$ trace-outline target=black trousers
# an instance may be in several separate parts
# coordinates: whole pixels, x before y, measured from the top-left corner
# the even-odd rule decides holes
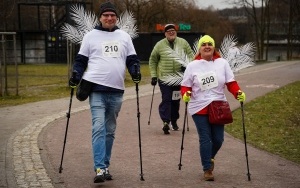
[[[168,123],[171,121],[177,121],[177,119],[179,119],[180,98],[177,100],[172,100],[172,96],[174,91],[180,91],[180,86],[170,86],[163,84],[164,83],[160,80],[158,80],[158,84],[160,88],[162,100],[159,106],[159,110],[160,118],[161,118],[163,122],[167,122]]]

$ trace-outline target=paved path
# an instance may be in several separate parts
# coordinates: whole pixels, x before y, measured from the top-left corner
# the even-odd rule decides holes
[[[139,94],[140,96],[141,128],[142,144],[143,170],[145,181],[140,181],[140,167],[136,109],[137,104],[135,87],[126,89],[123,106],[118,121],[118,125],[110,169],[116,180],[97,185],[92,182],[94,175],[92,162],[90,137],[90,115],[87,102],[79,102],[74,96],[72,106],[72,114],[70,120],[62,173],[58,174],[66,124],[66,114],[69,104],[69,98],[34,103],[11,107],[0,108],[1,125],[0,142],[0,187],[126,187],[198,187],[202,185],[206,187],[283,187],[298,188],[300,184],[300,166],[296,164],[252,147],[248,144],[249,161],[251,177],[251,181],[247,181],[244,143],[226,134],[224,144],[216,159],[215,182],[202,182],[202,174],[199,156],[197,134],[191,118],[189,118],[189,129],[185,135],[182,165],[182,170],[178,170],[182,132],[180,131],[173,132],[169,135],[163,135],[157,109],[160,99],[160,95],[155,95],[150,125],[148,125],[149,112],[153,87],[149,85],[140,86]],[[236,78],[247,95],[247,102],[282,86],[300,79],[300,61],[293,62],[280,62],[252,67],[241,71]],[[238,108],[240,104],[228,94],[228,99],[233,109]],[[179,121],[179,125],[183,125],[184,104],[182,104],[181,112],[182,116]],[[158,87],[154,93],[158,93]]]

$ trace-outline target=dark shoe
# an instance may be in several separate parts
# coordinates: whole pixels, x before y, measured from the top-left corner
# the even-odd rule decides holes
[[[170,131],[169,124],[166,122],[164,122],[164,125],[162,129],[164,132],[164,134],[170,134],[169,129]]]
[[[107,180],[113,180],[112,176],[109,172],[108,168],[106,168],[105,171],[104,176],[106,181]]]
[[[94,178],[94,183],[101,183],[105,181],[105,175],[104,177],[105,170],[98,168],[96,172],[96,176]]]
[[[177,121],[176,120],[172,120],[171,123],[172,127],[171,127],[173,131],[178,131],[179,129],[178,124],[177,126]]]
[[[214,177],[211,170],[210,169],[205,171],[204,172],[204,180],[207,181],[214,181]]]
[[[179,128],[176,121],[173,122],[173,120],[171,124],[172,126],[172,130],[174,131],[178,131],[179,129]]]

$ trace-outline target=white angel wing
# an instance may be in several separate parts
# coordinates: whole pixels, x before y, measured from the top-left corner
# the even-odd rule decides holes
[[[228,61],[233,72],[236,72],[247,67],[255,65],[254,60],[255,50],[254,52],[255,47],[253,43],[248,43],[239,47],[236,46],[237,42],[236,38],[232,35],[228,35],[226,36],[225,36],[221,44],[220,49],[221,56]]]
[[[61,32],[63,36],[72,42],[78,44],[82,42],[83,37],[86,33],[90,31],[98,24],[98,20],[96,16],[92,12],[88,11],[86,11],[82,5],[72,5],[70,9],[71,10],[70,14],[75,26],[69,25],[71,24],[65,23],[61,28]]]
[[[185,73],[181,72],[176,72],[178,73],[167,74],[169,75],[165,76],[160,80],[165,84],[171,86],[177,86],[181,85],[182,80],[183,78],[183,74]]]
[[[229,35],[225,36],[222,42],[220,47],[220,51],[221,57],[222,57],[228,61],[231,68],[233,72],[236,72],[242,69],[255,65],[254,60],[255,51],[255,47],[253,43],[251,42],[248,43],[239,47],[237,47],[237,39],[233,36],[235,35]]]
[[[251,42],[250,42],[238,48],[239,52],[239,53],[234,56],[229,62],[230,65],[234,73],[242,69],[255,65],[254,58],[253,58],[255,54],[255,47],[253,43]]]
[[[71,11],[72,11],[70,14],[72,17],[78,29],[84,33],[86,33],[89,31],[90,31],[99,23],[96,15],[90,11],[86,10],[82,5],[75,5],[71,7]]]
[[[164,52],[161,53],[166,53],[167,56],[172,60],[179,63],[183,66],[186,67],[186,66],[190,61],[189,57],[182,51],[174,50],[169,47],[167,48],[165,48]]]
[[[166,53],[167,56],[174,61],[179,63],[184,67],[188,66],[187,65],[191,60],[191,58],[190,60],[187,54],[185,54],[182,50],[181,52],[175,49],[176,50],[174,50],[169,47],[165,49],[163,53]],[[183,76],[183,72],[178,72],[176,73],[168,74],[168,75],[161,78],[162,82],[168,85],[176,86],[181,84],[181,83]]]
[[[192,59],[189,59],[187,55],[183,53],[181,53],[185,55],[180,56],[178,52],[171,49],[171,48],[167,48],[169,49],[166,49],[166,53],[168,54],[170,58],[173,58],[173,60],[178,62],[179,63],[184,67],[186,67],[188,63],[192,61]],[[182,72],[176,72],[178,73],[167,74],[169,75],[165,76],[161,79],[163,83],[167,84],[168,85],[181,85],[183,74]],[[193,44],[192,48],[193,52],[193,57],[198,51],[198,42],[201,37],[201,36],[198,38],[196,38]]]
[[[194,41],[192,49],[194,53],[194,55],[198,52],[199,48],[198,50],[198,44],[199,38],[196,38]]]
[[[76,4],[78,5],[72,5],[70,9],[71,11],[70,16],[71,18],[74,22],[74,26],[71,25],[65,22],[61,29],[62,36],[69,40],[73,43],[78,44],[80,44],[85,34],[95,28],[95,27],[99,22],[97,17],[93,12],[89,11],[87,11],[82,5]],[[131,12],[127,11],[125,11],[125,12],[121,14],[118,20],[116,25],[121,29],[128,33],[131,37],[133,39],[137,37],[138,37],[137,30],[137,26],[135,25],[136,21]]]
[[[83,37],[83,33],[81,33],[81,32],[76,29],[78,28],[76,28],[71,25],[67,23],[65,23],[61,28],[61,32],[63,36],[64,37],[72,42],[72,43],[79,44],[81,43]]]
[[[234,35],[226,35],[223,39],[223,40],[220,46],[220,51],[221,57],[222,57],[227,60],[228,60],[229,52],[229,50],[235,47],[237,43],[236,38],[235,39]]]
[[[255,55],[255,47],[254,43],[250,42],[240,47],[241,53],[242,54],[246,55],[250,57],[254,57]]]
[[[123,30],[128,33],[131,37],[133,39],[138,37],[137,28],[136,23],[136,19],[134,17],[132,12],[126,10],[126,11],[121,14],[116,24],[121,30]]]
[[[238,42],[234,35],[229,35],[225,36],[221,44],[220,49],[220,53],[221,57],[222,57],[228,61],[233,72],[236,72],[247,67],[255,65],[254,60],[255,51],[255,47],[253,43],[251,42],[248,43],[239,47],[236,46]],[[181,84],[183,76],[183,72],[179,72],[171,74],[170,74],[162,78],[163,83],[172,86]],[[180,57],[176,51],[175,51],[170,48],[171,49],[166,49],[166,53],[168,53],[169,57],[178,62],[182,65],[186,67],[186,66],[189,61],[185,58]],[[193,46],[193,50],[195,54],[198,52],[198,42],[199,38],[197,38],[194,43]]]

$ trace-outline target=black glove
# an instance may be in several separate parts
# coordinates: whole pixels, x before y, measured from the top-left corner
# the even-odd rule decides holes
[[[157,77],[152,77],[151,84],[153,86],[155,86],[157,83]]]
[[[132,79],[134,83],[139,83],[141,79],[141,74],[139,73],[135,73],[131,75]]]
[[[73,72],[71,78],[69,79],[69,83],[70,87],[74,88],[79,84],[80,80],[76,78],[76,73],[78,72]]]
[[[182,66],[181,67],[181,71],[184,73],[186,69],[186,67]]]

